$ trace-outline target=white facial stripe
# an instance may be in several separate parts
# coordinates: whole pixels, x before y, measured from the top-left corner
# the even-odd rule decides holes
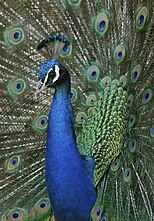
[[[54,70],[52,69],[54,68],[50,68],[47,74],[48,75],[50,71]]]
[[[61,69],[57,66],[59,65],[55,65],[55,69],[56,75],[54,79],[53,78],[53,83],[57,81],[60,75],[59,70]]]

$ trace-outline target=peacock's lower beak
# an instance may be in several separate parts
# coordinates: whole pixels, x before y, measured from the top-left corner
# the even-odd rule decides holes
[[[37,99],[38,95],[39,94],[48,86],[46,84],[41,82],[42,81],[38,81],[36,90],[35,95],[35,99]]]
[[[48,72],[44,80],[44,82],[40,81],[42,80],[38,81],[37,86],[37,88],[35,94],[35,98],[37,99],[38,94],[39,94],[47,87],[47,83],[49,76],[49,72]]]

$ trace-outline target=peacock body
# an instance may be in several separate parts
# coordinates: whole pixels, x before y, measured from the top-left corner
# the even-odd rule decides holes
[[[0,215],[1,221],[43,220],[60,221],[128,221],[153,221],[154,187],[153,181],[154,175],[153,157],[154,141],[154,102],[153,51],[153,4],[151,0],[145,1],[126,1],[100,0],[96,1],[78,0],[50,0],[37,1],[15,0],[9,1],[0,1],[0,54],[0,72],[1,76],[0,83],[1,136],[0,143]],[[37,100],[34,93],[38,93]]]

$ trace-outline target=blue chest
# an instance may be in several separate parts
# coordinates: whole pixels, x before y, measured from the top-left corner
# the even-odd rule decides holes
[[[76,143],[74,132],[73,123],[73,115],[70,102],[69,101],[66,85],[56,90],[52,106],[50,111],[47,138],[46,163],[46,177],[47,187],[52,208],[58,221],[80,221],[78,220],[86,221],[90,221],[90,213],[92,209],[95,202],[95,190],[90,177],[77,148]]]

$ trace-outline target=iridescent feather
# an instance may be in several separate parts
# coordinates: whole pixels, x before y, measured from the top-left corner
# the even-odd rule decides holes
[[[97,199],[90,216],[91,221],[137,221],[141,220],[148,221],[153,221],[154,195],[154,165],[154,84],[153,45],[154,39],[153,28],[153,7],[152,0],[139,1],[87,0],[67,0],[37,1],[15,0],[9,1],[0,1],[0,119],[0,221],[14,220],[19,221],[25,220],[56,221],[49,200],[46,188],[45,171],[46,129],[48,125],[48,115],[54,92],[53,88],[48,88],[41,93],[36,101],[34,94],[36,90],[37,74],[39,69],[44,62],[60,55],[58,59],[69,71],[71,78],[71,90],[70,97],[73,106],[75,131],[77,144],[81,155],[93,157],[95,164],[93,180],[97,193]],[[59,52],[59,43],[55,42],[48,43],[50,34],[65,36],[69,43]],[[47,47],[37,50],[38,44],[44,39],[42,45]]]

